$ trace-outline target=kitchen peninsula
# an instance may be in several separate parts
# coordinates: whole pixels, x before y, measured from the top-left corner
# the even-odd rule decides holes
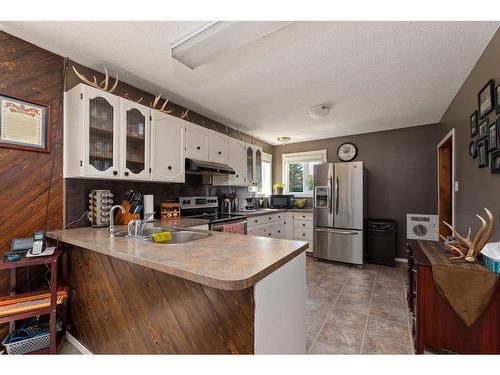
[[[71,297],[72,335],[93,353],[112,354],[140,354],[144,353],[181,354],[235,353],[242,354],[300,354],[306,352],[305,301],[305,251],[308,245],[304,242],[213,232],[208,237],[185,243],[165,245],[133,238],[109,237],[108,230],[85,227],[51,232],[47,235],[69,251]],[[146,227],[163,225],[157,222]]]

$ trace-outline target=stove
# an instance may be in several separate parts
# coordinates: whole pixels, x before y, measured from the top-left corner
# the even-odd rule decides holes
[[[246,216],[241,214],[236,214],[219,212],[218,197],[206,196],[208,197],[180,197],[179,202],[181,203],[182,217],[205,219],[209,220],[209,230],[220,230],[224,231],[223,224],[236,223],[241,222],[245,224],[245,234],[246,232]]]

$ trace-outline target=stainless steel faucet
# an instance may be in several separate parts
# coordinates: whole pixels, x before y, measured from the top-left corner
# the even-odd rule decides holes
[[[126,211],[124,207],[120,205],[115,205],[111,207],[109,215],[109,229],[108,229],[110,237],[114,237],[116,231],[114,221],[114,211],[116,208],[120,208],[123,215]]]
[[[150,218],[154,216],[155,212],[145,213],[143,220],[133,220],[128,223],[128,235],[130,236],[139,237],[143,237],[144,226]]]

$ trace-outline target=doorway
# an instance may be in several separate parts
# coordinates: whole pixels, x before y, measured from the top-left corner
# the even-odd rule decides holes
[[[438,206],[439,228],[439,234],[445,237],[451,234],[451,230],[442,222],[446,222],[453,226],[454,224],[454,217],[455,201],[454,196],[455,166],[455,143],[454,139],[455,129],[452,129],[441,141],[437,147],[438,169]]]

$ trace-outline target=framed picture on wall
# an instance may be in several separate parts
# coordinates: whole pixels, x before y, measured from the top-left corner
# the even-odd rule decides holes
[[[498,147],[498,127],[499,121],[495,122],[489,126],[488,139],[488,144],[489,146],[488,151],[493,151],[497,149]]]
[[[477,147],[479,166],[481,168],[487,167],[489,163],[488,146],[488,138],[484,138],[482,141],[478,142]]]
[[[491,173],[497,174],[500,173],[500,150],[497,150],[491,154]]]
[[[476,109],[470,117],[470,124],[471,136],[472,138],[476,136],[478,132],[478,113]]]
[[[489,121],[490,120],[486,119],[479,124],[479,129],[478,133],[479,135],[479,139],[481,139],[488,136],[488,129]]]
[[[496,114],[500,114],[500,84],[498,84],[495,89],[495,100],[496,110]]]
[[[43,152],[50,152],[50,131],[49,106],[44,104],[32,101],[4,95],[0,95],[0,147],[12,148],[30,151]]]
[[[494,82],[491,78],[486,85],[482,88],[478,95],[479,118],[482,119],[489,114],[493,110],[494,104]]]
[[[477,158],[477,147],[475,139],[470,142],[469,149],[469,154],[473,159]]]

